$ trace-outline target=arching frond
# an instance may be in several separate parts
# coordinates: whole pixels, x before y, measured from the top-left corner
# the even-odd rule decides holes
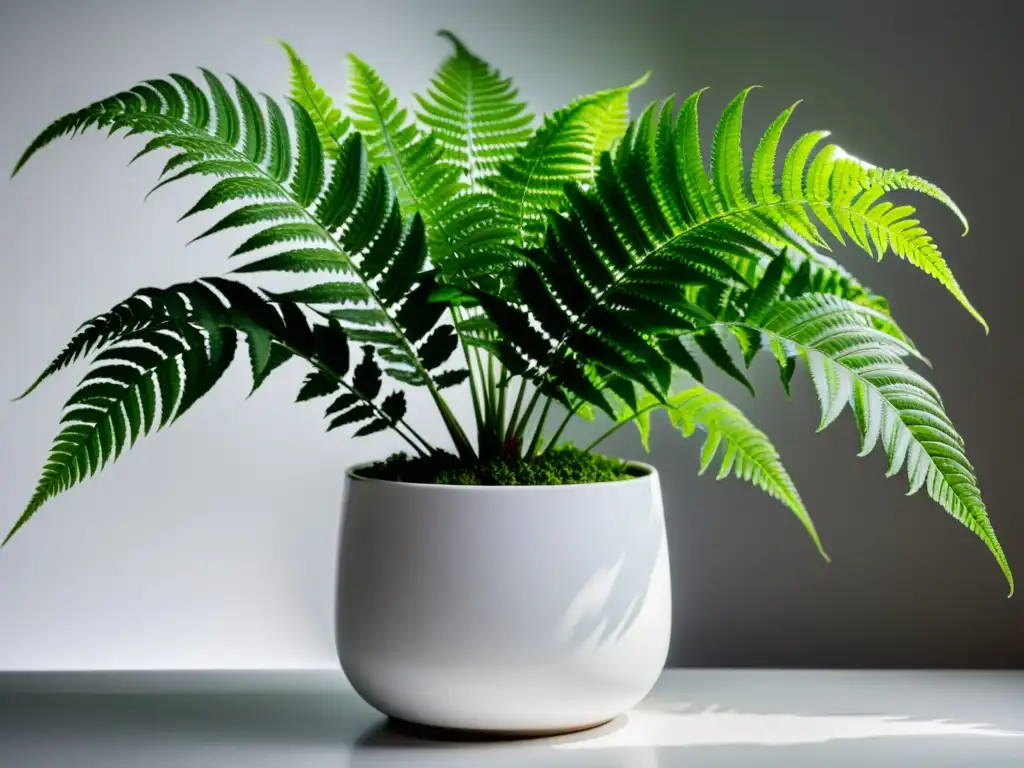
[[[887,300],[862,284],[850,273],[829,257],[813,251],[808,255],[798,253],[792,249],[787,249],[769,264],[751,288],[730,295],[731,303],[720,316],[724,319],[744,318],[757,323],[781,296],[797,297],[810,293],[828,293],[872,309],[875,327],[887,333],[912,349],[919,358],[926,361],[917,351],[913,343],[893,318]],[[762,348],[762,336],[758,333],[740,328],[732,328],[741,346],[746,364],[750,365],[754,357]],[[792,369],[791,365],[782,379],[788,393]]]
[[[32,499],[7,537],[8,541],[47,501],[113,462],[140,437],[173,423],[216,384],[233,360],[240,335],[248,344],[255,390],[279,364],[294,356],[313,364],[297,400],[341,393],[328,409],[332,429],[343,424],[365,423],[356,432],[356,437],[389,428],[398,429],[406,413],[404,394],[392,393],[381,401],[381,372],[373,346],[363,345],[363,359],[349,375],[349,337],[336,320],[310,324],[298,305],[283,298],[268,299],[238,282],[213,277],[160,289],[147,287],[85,327],[105,327],[104,337],[90,337],[89,346],[103,350],[93,359],[91,368],[65,406],[60,429]],[[116,329],[99,321],[124,316],[126,306],[132,308],[131,321]]]
[[[211,337],[209,350],[205,338],[195,329],[170,333],[160,329],[149,329],[124,335],[120,343],[97,356],[93,371],[80,382],[78,389],[66,404],[60,432],[56,438],[36,489],[25,511],[5,539],[5,544],[47,500],[97,472],[107,463],[114,460],[139,437],[176,419],[221,376],[234,354],[235,336],[230,332]]]
[[[646,398],[639,404],[640,410],[664,408],[673,426],[680,430],[684,437],[691,437],[698,428],[706,435],[701,452],[699,473],[703,474],[720,457],[717,479],[722,479],[731,475],[751,483],[790,509],[810,536],[821,555],[828,560],[815,527],[794,483],[783,464],[781,458],[767,436],[760,430],[734,405],[725,398],[701,385],[696,385],[669,397],[665,406],[650,398]]]
[[[167,147],[190,153],[177,167],[196,168],[196,175],[216,175],[219,179],[182,218],[210,211],[228,203],[246,203],[244,208],[232,211],[203,235],[229,230],[244,223],[271,222],[236,250],[236,255],[282,245],[286,250],[245,266],[247,271],[299,271],[313,262],[352,277],[386,321],[383,330],[349,329],[353,340],[391,349],[404,365],[386,369],[402,381],[427,387],[444,414],[450,414],[431,371],[421,362],[415,339],[406,335],[410,328],[422,332],[420,315],[403,307],[424,279],[428,245],[421,218],[403,219],[386,171],[368,172],[367,147],[355,132],[338,147],[338,160],[328,165],[314,121],[300,104],[291,102],[292,127],[275,101],[265,98],[266,112],[253,104],[249,90],[237,84],[237,104],[214,73],[203,71],[210,95],[186,77],[174,74],[170,81],[151,81],[56,121],[32,143],[19,162],[16,171],[38,150],[60,136],[98,126],[131,134],[156,134],[136,157]],[[452,415],[444,418],[459,450],[468,453],[468,440]],[[231,165],[209,166],[209,160],[228,161]],[[410,305],[414,310],[427,302],[418,298]]]
[[[825,245],[818,224],[822,225],[842,244],[847,236],[858,246],[880,259],[890,249],[939,280],[982,325],[984,320],[967,299],[932,239],[912,216],[914,208],[897,206],[883,199],[886,192],[899,189],[921,192],[944,203],[967,225],[962,213],[952,200],[936,186],[905,171],[885,171],[853,157],[834,144],[815,150],[828,133],[821,131],[804,134],[795,141],[781,164],[778,158],[781,134],[794,108],[784,111],[760,140],[748,174],[740,145],[742,116],[749,89],[740,93],[725,109],[716,129],[711,158],[711,180],[705,176],[700,153],[697,111],[699,92],[685,100],[675,121],[667,104],[651,106],[631,133],[632,141],[621,147],[616,164],[625,177],[620,182],[638,200],[657,200],[657,208],[645,219],[642,211],[635,212],[641,223],[659,231],[663,244],[654,243],[656,250],[681,246],[699,236],[720,232],[736,232],[779,245],[802,246],[802,239]]]
[[[783,293],[792,299],[808,293],[831,294],[869,308],[882,315],[875,317],[875,326],[918,352],[917,348],[892,315],[888,300],[861,283],[850,272],[828,257],[821,254],[815,254],[813,258],[805,257],[794,254],[790,264],[796,266],[791,275],[784,279]]]
[[[798,356],[810,373],[822,405],[821,429],[829,424],[848,406],[855,414],[862,441],[861,456],[869,454],[879,442],[889,459],[889,477],[905,468],[912,494],[923,487],[930,497],[986,544],[1006,576],[1012,595],[1013,579],[1000,544],[989,520],[973,469],[965,454],[964,442],[947,415],[937,391],[922,376],[908,367],[904,360],[913,350],[874,326],[875,314],[865,307],[830,295],[813,294],[778,303],[760,324],[740,323],[766,335],[781,360]]]
[[[140,329],[152,323],[151,306],[139,295],[134,295],[110,310],[83,323],[65,347],[52,361],[37,378],[17,399],[22,399],[31,393],[46,379],[98,348],[103,347],[124,335]]]
[[[774,123],[755,152],[753,193],[747,193],[739,136],[745,91],[726,108],[714,137],[710,178],[701,159],[697,120],[698,93],[685,100],[676,118],[668,103],[651,105],[632,127],[613,155],[604,155],[591,188],[567,187],[565,213],[553,216],[542,247],[526,253],[528,263],[516,279],[524,304],[561,348],[606,366],[655,392],[667,376],[662,358],[700,378],[693,352],[698,349],[729,375],[750,387],[715,333],[702,327],[742,309],[782,247],[808,253],[807,239],[821,240],[809,217],[827,209],[841,211],[864,202],[864,194],[849,202],[850,183],[876,199],[884,192],[882,176],[869,169],[857,176],[849,163],[839,166],[845,175],[832,179],[833,172],[816,159],[805,185],[802,170],[816,138],[802,138],[790,152],[781,185],[769,185],[778,141],[788,113]],[[787,279],[787,270],[778,274],[778,290],[784,281],[840,278],[842,291],[853,292],[853,282],[842,280],[837,268],[826,273],[820,256]],[[900,340],[906,339],[887,315],[887,306],[864,293],[857,300],[881,310],[876,324]],[[886,187],[912,184],[903,175],[884,175]],[[757,347],[749,334],[745,350],[748,360]],[[678,335],[687,333],[691,341],[676,343]],[[827,184],[819,178],[828,169]]]

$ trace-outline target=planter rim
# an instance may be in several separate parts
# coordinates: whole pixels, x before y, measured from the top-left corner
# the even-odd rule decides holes
[[[562,492],[576,489],[593,488],[625,485],[659,478],[657,468],[647,463],[638,461],[625,461],[627,468],[639,470],[643,473],[627,479],[601,482],[548,485],[469,485],[407,482],[363,477],[357,474],[361,469],[371,466],[374,462],[365,462],[349,466],[345,471],[346,478],[352,482],[368,483],[386,486],[480,493],[510,491],[525,493],[545,491],[550,492]]]

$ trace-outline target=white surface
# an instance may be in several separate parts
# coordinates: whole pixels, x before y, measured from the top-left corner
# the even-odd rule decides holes
[[[544,487],[466,487],[413,485],[354,479],[349,482],[339,561],[338,650],[342,665],[351,683],[372,705],[394,717],[428,725],[509,732],[568,730],[602,723],[630,709],[650,691],[665,664],[672,626],[672,597],[662,501],[658,473],[650,467],[648,475],[614,483]]]
[[[383,717],[358,700],[337,671],[318,672],[9,673],[0,675],[0,765],[34,768],[73,764],[78,768],[108,768],[116,766],[231,768],[335,768],[420,766],[514,768],[525,766],[591,768],[702,768],[706,766],[848,767],[1017,768],[1024,763],[1024,672],[874,672],[719,670],[669,670],[650,696],[633,711],[606,726],[576,735],[508,743],[458,742],[396,731]]]

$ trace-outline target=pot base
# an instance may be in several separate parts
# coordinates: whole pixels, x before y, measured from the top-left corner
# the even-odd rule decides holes
[[[483,742],[528,740],[575,734],[595,729],[611,723],[615,718],[605,720],[593,723],[565,728],[516,730],[462,729],[440,727],[417,723],[390,716],[388,716],[388,726],[398,733],[416,738],[437,741],[462,742]]]

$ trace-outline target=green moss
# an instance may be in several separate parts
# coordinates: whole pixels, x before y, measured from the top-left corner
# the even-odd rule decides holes
[[[576,484],[619,481],[636,477],[638,473],[621,460],[596,454],[591,454],[572,447],[563,447],[531,460],[510,461],[499,459],[468,466],[452,454],[440,453],[427,457],[411,457],[401,452],[361,470],[358,475],[368,478],[412,483],[458,485],[524,485],[528,486]]]

